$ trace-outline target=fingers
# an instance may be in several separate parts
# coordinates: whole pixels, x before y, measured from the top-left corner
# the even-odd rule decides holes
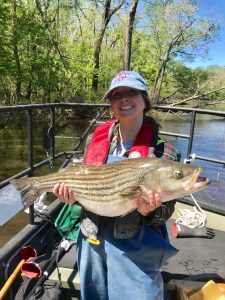
[[[68,186],[67,184],[63,183],[59,183],[55,185],[53,189],[53,193],[59,198],[59,200],[67,204],[71,204],[75,202],[74,196],[72,191]]]
[[[160,196],[156,193],[151,192],[153,191],[149,191],[146,195],[145,200],[144,198],[140,198],[136,199],[137,209],[143,216],[147,216],[149,214],[157,208],[161,206],[161,201]]]

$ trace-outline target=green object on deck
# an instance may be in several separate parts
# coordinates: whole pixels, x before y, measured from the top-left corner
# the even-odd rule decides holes
[[[81,206],[77,204],[73,204],[71,205],[65,204],[59,214],[55,222],[55,225],[59,232],[62,237],[68,240],[75,241],[76,243],[80,228],[80,217],[82,212],[82,208]]]

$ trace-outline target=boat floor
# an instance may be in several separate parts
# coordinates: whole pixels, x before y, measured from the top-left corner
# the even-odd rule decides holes
[[[175,280],[195,281],[206,282],[211,279],[217,282],[225,282],[225,231],[213,230],[213,234],[210,235],[210,238],[195,237],[187,238],[176,238],[171,234],[172,230],[172,220],[170,220],[167,225],[170,238],[171,244],[175,246],[179,251],[176,255],[169,259],[165,265],[161,269],[165,284]],[[74,289],[78,292],[79,290],[79,276],[77,272],[75,257],[75,246],[73,246],[68,253],[66,253],[59,263],[59,268],[62,275],[64,289],[65,288],[69,293],[68,288],[74,294]],[[57,273],[55,270],[51,276],[51,279],[56,280],[57,278]],[[76,297],[68,298],[63,299],[79,299],[78,294]]]
[[[172,220],[170,220],[167,225],[170,238],[171,244],[175,246],[179,251],[175,256],[171,257],[165,265],[161,268],[165,283],[172,279],[182,279],[194,281],[201,281],[205,282],[211,279],[217,282],[225,282],[225,232],[220,230],[212,229],[208,230],[209,236],[204,238],[200,237],[177,238],[172,235]]]

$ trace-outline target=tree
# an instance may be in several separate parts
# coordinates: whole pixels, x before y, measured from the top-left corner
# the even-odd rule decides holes
[[[94,54],[93,58],[94,62],[93,69],[92,88],[95,92],[96,91],[98,87],[98,75],[100,64],[100,57],[101,47],[105,32],[110,20],[115,13],[121,8],[124,3],[125,0],[121,0],[121,1],[118,5],[113,8],[111,8],[111,0],[107,0],[103,1],[103,7],[100,6],[100,12],[102,8],[102,13],[100,13],[101,22],[100,27],[96,35],[96,41],[94,47]]]
[[[192,58],[197,52],[201,53],[213,39],[217,30],[217,23],[207,19],[203,20],[196,17],[197,8],[192,1],[178,0],[148,0],[147,6],[143,10],[143,2],[119,0],[90,1],[82,0],[73,1],[69,0],[12,0],[0,1],[0,102],[8,104],[33,103],[59,101],[92,102],[101,101],[102,95],[108,87],[110,81],[114,74],[122,69],[134,69],[140,72],[146,79],[148,85],[153,87],[151,91],[152,97],[157,101],[163,103],[177,102],[196,95],[199,87],[203,87],[198,95],[204,95],[204,102],[215,101],[222,98],[224,91],[219,89],[223,86],[224,79],[223,71],[206,85],[204,85],[213,75],[214,70],[210,69],[202,70],[193,70],[186,68],[180,60],[184,58]]]
[[[207,43],[213,40],[218,30],[218,26],[214,21],[207,19],[199,19],[196,14],[197,12],[197,6],[189,1],[187,0],[175,1],[169,0],[165,1],[161,0],[157,0],[150,3],[147,7],[147,17],[149,21],[148,32],[149,30],[149,43],[153,51],[154,57],[158,65],[156,71],[154,83],[151,92],[151,96],[154,102],[157,103],[160,97],[163,81],[168,64],[176,58],[193,58],[197,52],[201,51],[205,48]]]
[[[138,2],[138,0],[132,0],[130,6],[130,7],[127,18],[127,23],[125,35],[125,44],[124,51],[123,66],[123,70],[130,70],[131,57],[132,43],[132,36],[133,32],[134,24],[136,13]]]

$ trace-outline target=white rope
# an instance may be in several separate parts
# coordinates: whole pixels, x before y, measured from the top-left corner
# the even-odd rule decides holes
[[[199,227],[204,227],[206,224],[206,215],[197,202],[193,195],[192,194],[190,195],[195,205],[193,208],[193,210],[187,209],[179,209],[178,212],[179,217],[178,218],[176,221],[176,223],[187,226],[188,227],[192,229]],[[184,163],[189,163],[195,159],[196,155],[197,154],[194,153],[190,154],[190,159],[186,159],[185,158]]]
[[[194,210],[184,209],[179,209],[178,212],[179,217],[178,218],[176,221],[176,223],[181,224],[193,229],[199,227],[204,227],[206,224],[206,215],[197,202],[193,195],[191,193],[191,197],[194,202],[196,206],[193,207]]]

